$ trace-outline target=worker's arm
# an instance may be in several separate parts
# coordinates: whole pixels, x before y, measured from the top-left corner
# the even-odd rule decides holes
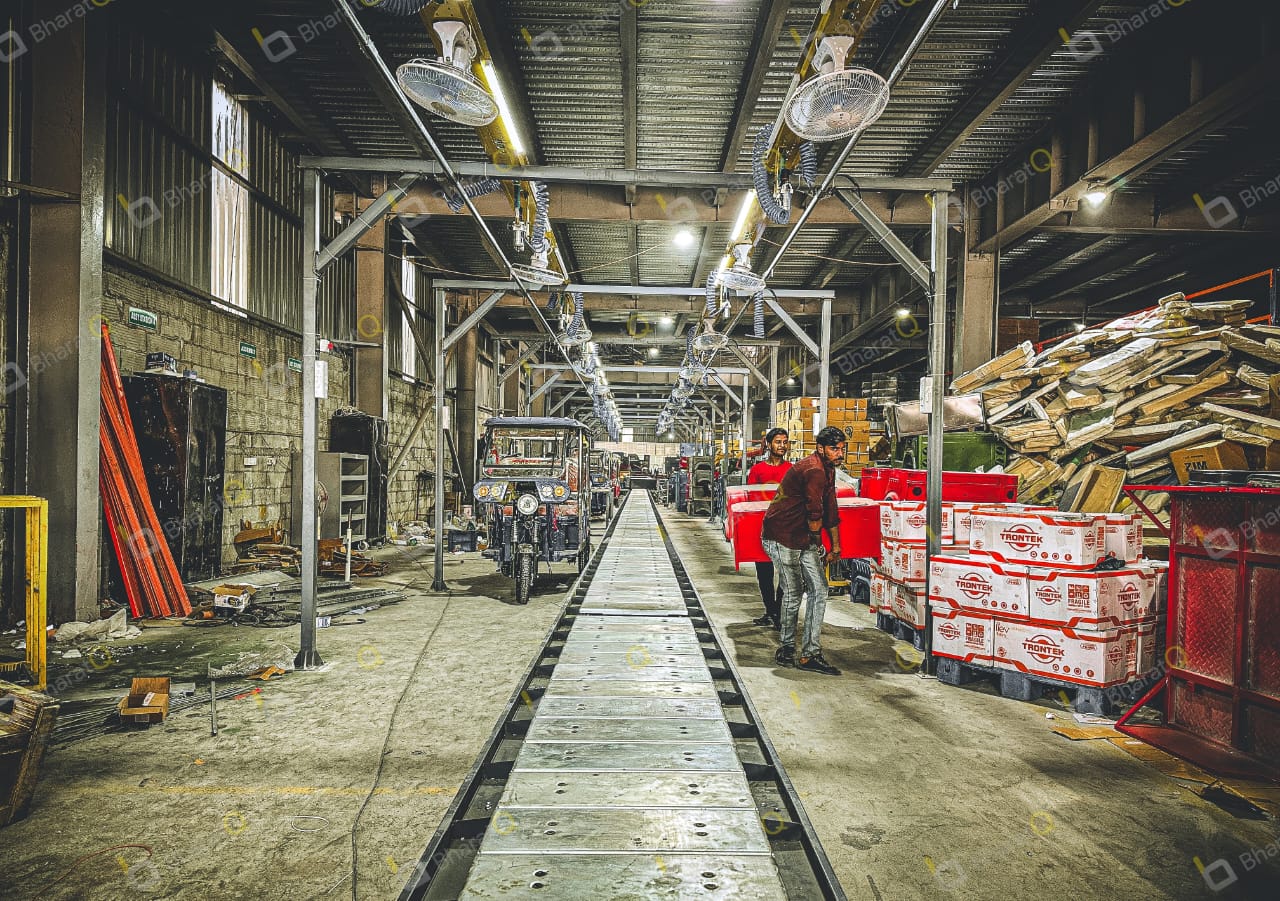
[[[805,472],[805,506],[810,545],[821,545],[821,531],[826,518],[825,497],[826,488],[824,472],[820,469]]]
[[[830,537],[831,549],[827,556],[827,563],[833,562],[841,557],[841,547],[839,525],[839,510],[835,492],[834,483],[824,484],[824,524]]]

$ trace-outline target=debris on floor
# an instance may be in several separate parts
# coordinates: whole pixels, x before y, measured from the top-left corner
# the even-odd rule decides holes
[[[90,623],[75,621],[62,624],[57,630],[54,637],[57,642],[95,641],[134,638],[141,634],[141,629],[128,623],[127,610],[121,609],[107,619]]]

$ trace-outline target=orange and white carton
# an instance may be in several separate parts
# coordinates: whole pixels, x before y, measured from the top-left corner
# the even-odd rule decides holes
[[[934,556],[930,561],[929,599],[931,604],[956,609],[963,609],[1012,618],[1025,619],[1030,615],[1028,588],[1028,568],[1021,566],[1005,566],[985,557],[958,554]]]
[[[925,543],[928,537],[927,520],[927,506],[926,502],[908,501],[897,501],[889,505],[888,513],[882,506],[882,538],[904,542]],[[951,504],[943,503],[942,507],[941,544],[954,544],[953,508]]]
[[[973,512],[970,547],[971,553],[989,556],[1000,563],[1075,569],[1092,569],[1105,555],[1104,527],[1105,519],[1103,515],[992,511],[986,509]]]
[[[1130,675],[1130,662],[1135,652],[1136,630],[1119,628],[1100,631],[1087,631],[1041,623],[995,620],[993,658],[996,666],[1029,674],[1095,687],[1105,687],[1127,681]]]
[[[1116,557],[1129,563],[1137,562],[1143,555],[1143,520],[1140,514],[1106,514],[1104,528],[1104,553]]]
[[[991,616],[931,603],[932,613],[932,649],[934,655],[981,665],[989,665],[993,658],[995,621]]]
[[[1135,638],[1133,656],[1130,676],[1138,676],[1151,672],[1161,661],[1158,651],[1166,626],[1164,617],[1133,626],[1130,630]]]
[[[923,629],[925,625],[926,594],[924,585],[910,585],[892,581],[889,592],[891,611],[895,617],[917,629]]]
[[[872,571],[870,582],[869,606],[870,612],[892,612],[889,597],[891,579],[877,568]]]
[[[927,546],[923,544],[893,541],[883,541],[883,552],[882,559],[886,561],[891,578],[898,583],[923,585],[926,580]]]
[[[1154,615],[1153,603],[1158,579],[1154,571],[1136,567],[1113,571],[1089,572],[1033,567],[1028,572],[1030,618],[1083,629],[1106,629],[1145,621]]]

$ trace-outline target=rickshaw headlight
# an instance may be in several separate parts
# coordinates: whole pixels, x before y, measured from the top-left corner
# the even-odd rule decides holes
[[[555,497],[560,498],[564,497],[566,493],[566,488],[562,485],[556,485],[554,488],[554,493]]]
[[[507,483],[496,483],[492,485],[492,496],[494,500],[501,500],[506,494],[508,487]]]
[[[539,490],[542,497],[547,498],[551,498],[553,493],[552,486],[544,484],[540,486]]]
[[[516,500],[516,509],[523,515],[533,515],[537,511],[539,504],[538,498],[532,494],[523,494]]]
[[[490,492],[490,485],[482,484],[476,487],[476,496],[479,498],[485,498],[489,496]]]

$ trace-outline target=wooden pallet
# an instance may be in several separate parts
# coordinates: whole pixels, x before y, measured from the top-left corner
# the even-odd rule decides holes
[[[13,712],[6,716],[0,713],[0,828],[24,816],[29,808],[37,780],[39,765],[52,732],[60,703],[55,698],[6,682],[0,682],[0,698],[14,698]]]

